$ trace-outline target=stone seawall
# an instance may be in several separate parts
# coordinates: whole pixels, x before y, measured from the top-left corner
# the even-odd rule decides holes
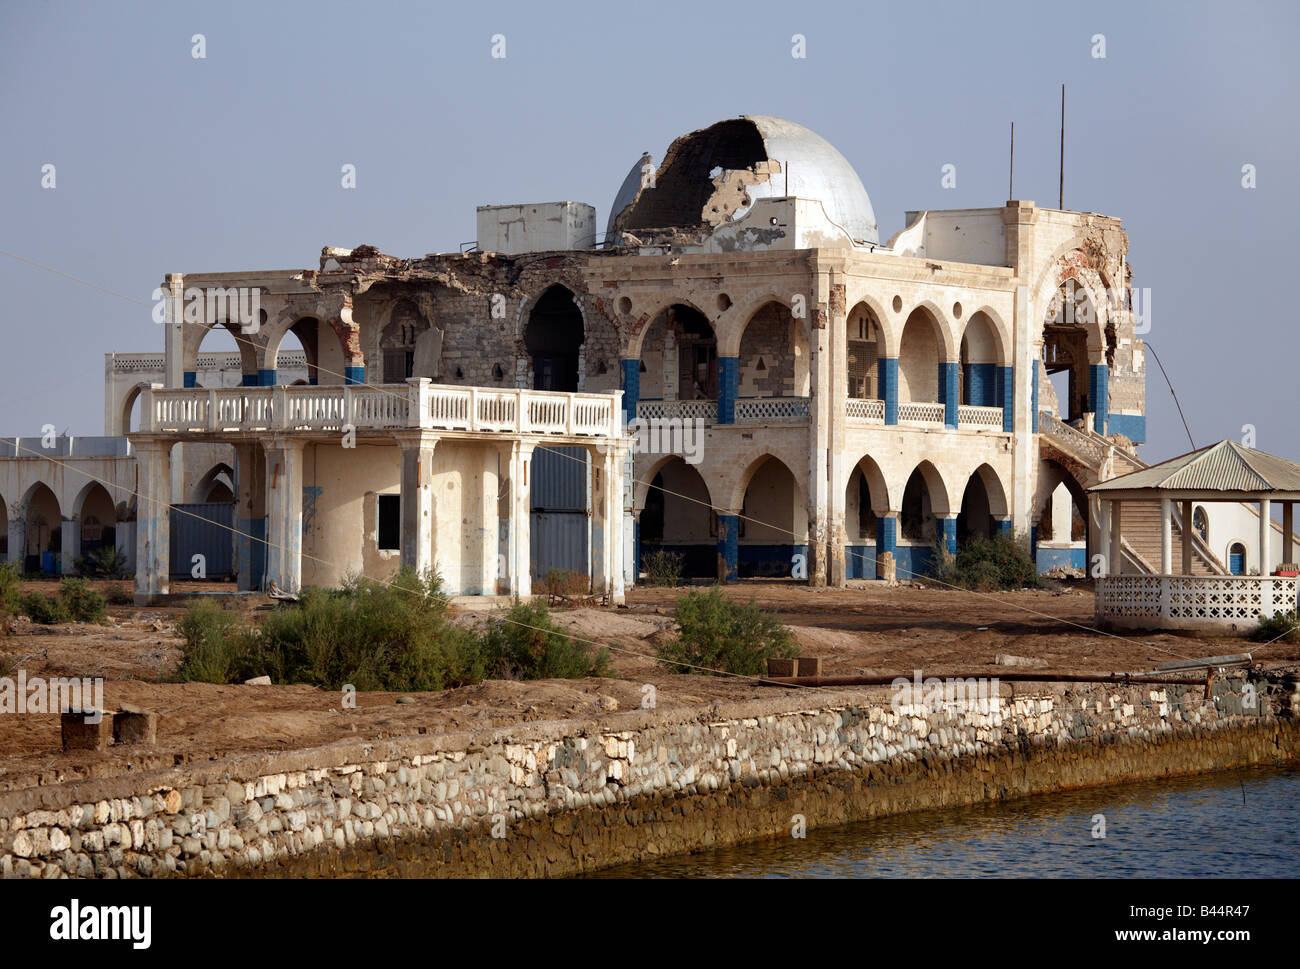
[[[949,807],[1083,787],[1300,759],[1300,690],[1295,672],[1217,678],[1207,699],[1204,686],[1002,685],[995,696],[934,701],[918,692],[820,690],[776,693],[772,699],[662,714],[652,710],[610,714],[598,723],[548,722],[469,733],[344,743],[284,754],[252,755],[140,774],[35,787],[0,794],[0,873],[7,877],[93,877],[350,874],[556,876],[711,846],[789,835],[796,814],[811,828],[921,809]]]

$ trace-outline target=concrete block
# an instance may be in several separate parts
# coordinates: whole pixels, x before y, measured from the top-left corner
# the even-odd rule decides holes
[[[157,714],[153,712],[133,710],[129,711],[123,710],[112,716],[112,734],[117,744],[134,744],[153,745],[156,741]]]
[[[106,712],[101,713],[98,722],[87,722],[87,716],[95,711],[68,710],[61,714],[61,727],[63,750],[87,750],[102,751],[106,749],[113,735],[113,714]]]
[[[821,657],[800,657],[795,661],[796,667],[796,671],[795,675],[799,677],[816,676],[821,676]]]
[[[767,658],[767,675],[774,677],[790,677],[795,675],[795,660],[787,658]]]

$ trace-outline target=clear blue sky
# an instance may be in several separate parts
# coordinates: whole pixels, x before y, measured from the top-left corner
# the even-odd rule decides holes
[[[1056,206],[1059,84],[1067,83],[1066,207],[1121,217],[1129,234],[1135,286],[1152,289],[1152,341],[1173,378],[1198,446],[1256,425],[1258,446],[1300,460],[1294,269],[1300,176],[1295,40],[1300,28],[1296,3],[1095,3],[1068,7],[1035,3],[493,3],[41,3],[6,0],[0,17],[0,248],[146,302],[164,273],[312,267],[323,245],[371,244],[401,257],[454,249],[475,235],[474,205],[564,199],[592,202],[602,225],[621,178],[644,150],[660,158],[673,136],[743,112],[789,117],[824,135],[854,163],[873,201],[884,238],[901,228],[905,209],[998,206],[1006,201],[1008,122],[1017,122],[1016,197]],[[102,433],[102,353],[162,350],[149,309],[0,256],[5,355],[0,394],[0,434],[36,434],[46,422],[82,435]],[[1186,451],[1187,439],[1159,370],[1148,362],[1149,461]],[[940,167],[957,165],[957,188],[940,189]],[[357,189],[339,187],[344,163],[357,165]],[[1241,188],[1241,166],[1257,167],[1257,189]],[[806,36],[806,59],[791,58],[791,35]],[[490,57],[493,34],[506,35],[506,59]],[[56,165],[57,188],[40,187],[44,164]],[[206,35],[206,59],[190,56],[195,33]],[[1090,56],[1097,33],[1106,35],[1106,59]]]

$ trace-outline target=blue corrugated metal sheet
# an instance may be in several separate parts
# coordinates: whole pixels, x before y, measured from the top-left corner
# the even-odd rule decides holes
[[[170,515],[170,536],[171,540],[170,573],[172,577],[190,578],[193,567],[193,555],[204,554],[207,578],[228,577],[233,573],[233,505],[227,502],[173,505]]]
[[[585,575],[590,575],[589,536],[589,519],[585,512],[534,513],[530,517],[530,556],[531,574],[534,580],[544,579],[550,570],[562,570]]]
[[[533,454],[530,484],[531,506],[534,511],[555,512],[585,512],[587,508],[588,480],[588,451],[582,447],[559,447],[538,445]]]

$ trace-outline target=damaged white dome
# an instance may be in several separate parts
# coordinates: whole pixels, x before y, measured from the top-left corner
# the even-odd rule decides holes
[[[611,210],[606,233],[612,238],[621,231],[717,226],[745,215],[757,198],[795,197],[820,201],[829,219],[846,230],[856,243],[878,243],[878,227],[868,195],[854,168],[834,146],[806,127],[781,118],[746,115],[680,136],[671,144],[658,170],[649,171],[649,154],[636,163],[622,184]]]

